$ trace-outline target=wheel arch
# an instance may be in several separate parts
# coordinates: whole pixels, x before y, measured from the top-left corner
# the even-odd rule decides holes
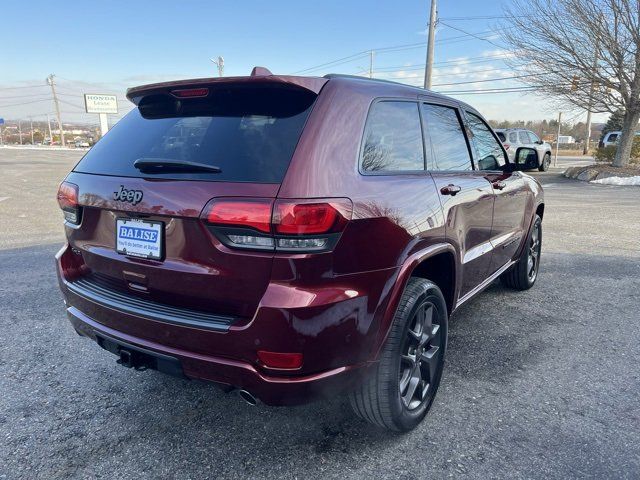
[[[457,253],[453,245],[446,243],[438,243],[427,247],[416,252],[408,257],[401,266],[390,294],[390,298],[382,317],[378,334],[377,348],[375,350],[375,358],[377,358],[384,345],[389,332],[402,295],[409,280],[413,277],[425,278],[433,282],[442,290],[447,306],[448,314],[451,314],[455,306],[460,276],[460,262],[456,261]]]

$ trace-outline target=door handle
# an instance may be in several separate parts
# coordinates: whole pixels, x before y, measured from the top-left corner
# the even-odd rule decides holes
[[[492,183],[493,188],[498,190],[502,190],[507,186],[506,182],[502,181],[497,181]]]
[[[440,189],[441,194],[454,196],[461,191],[461,187],[457,185],[450,184],[446,186],[445,186]]]

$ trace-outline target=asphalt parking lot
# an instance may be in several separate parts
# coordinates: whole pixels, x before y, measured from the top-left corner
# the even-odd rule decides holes
[[[417,430],[405,435],[387,434],[356,419],[343,397],[296,408],[253,407],[206,384],[180,380],[153,372],[135,372],[116,365],[115,358],[74,333],[67,321],[55,277],[53,256],[63,242],[62,218],[54,199],[57,184],[79,157],[79,153],[0,149],[0,478],[359,478],[639,478],[640,470],[640,188],[593,185],[563,179],[557,171],[536,175],[547,186],[541,273],[536,287],[525,293],[509,292],[496,283],[452,317],[447,363],[439,393],[429,416]]]

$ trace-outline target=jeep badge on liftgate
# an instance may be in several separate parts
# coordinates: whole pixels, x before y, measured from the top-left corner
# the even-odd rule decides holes
[[[120,189],[114,193],[113,197],[115,201],[120,201],[132,203],[134,205],[138,204],[142,200],[143,196],[143,192],[140,190],[129,190],[123,187],[125,186],[120,184]]]

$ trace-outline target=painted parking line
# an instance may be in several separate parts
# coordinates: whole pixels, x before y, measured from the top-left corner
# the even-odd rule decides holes
[[[11,197],[0,197],[0,202],[1,202],[10,198]]]

